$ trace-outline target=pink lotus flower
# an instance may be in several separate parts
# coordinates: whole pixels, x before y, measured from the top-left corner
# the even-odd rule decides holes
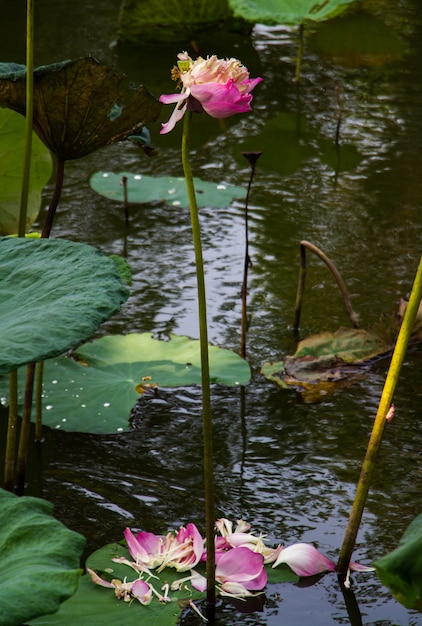
[[[186,528],[180,527],[179,531],[175,534],[170,532],[165,536],[154,535],[153,533],[141,531],[134,536],[129,527],[123,532],[128,545],[129,551],[139,571],[146,568],[156,569],[157,567],[159,572],[166,567],[173,567],[181,572],[186,571],[196,566],[202,557],[204,540],[193,523],[189,523]]]
[[[252,100],[251,90],[263,79],[259,77],[251,80],[247,68],[234,58],[228,59],[219,59],[214,55],[205,59],[198,57],[194,62],[187,53],[183,52],[178,55],[178,64],[173,68],[172,75],[173,79],[181,81],[182,89],[180,93],[160,96],[159,100],[165,104],[177,104],[168,122],[162,125],[161,134],[170,132],[178,121],[182,119],[186,110],[205,111],[213,118],[223,118],[252,110],[250,104]]]

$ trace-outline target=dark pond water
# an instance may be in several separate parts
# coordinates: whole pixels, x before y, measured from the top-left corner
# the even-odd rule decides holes
[[[221,122],[201,116],[194,120],[192,164],[195,174],[207,180],[246,185],[250,171],[241,150],[263,150],[251,196],[250,231],[252,266],[250,270],[248,356],[253,372],[252,382],[244,389],[213,389],[217,512],[231,519],[245,518],[276,542],[310,541],[335,560],[340,549],[356,484],[389,362],[379,361],[357,381],[316,403],[306,403],[299,392],[282,390],[259,375],[261,363],[293,353],[292,324],[299,264],[299,240],[306,239],[321,247],[342,272],[364,329],[396,309],[400,297],[408,295],[422,250],[422,11],[418,0],[362,2],[367,15],[388,27],[389,54],[367,52],[366,42],[378,42],[377,25],[367,32],[362,24],[351,38],[362,45],[362,53],[328,56],[317,50],[316,34],[307,38],[300,85],[294,83],[297,33],[285,27],[256,27],[250,38],[227,36],[202,41],[203,52],[237,57],[265,81],[256,89],[253,113]],[[192,520],[202,527],[203,514],[201,418],[198,389],[161,392],[138,409],[131,433],[97,436],[45,430],[42,448],[32,453],[27,492],[53,501],[57,517],[88,538],[88,551],[121,538],[126,525],[161,532]],[[108,147],[80,161],[67,163],[65,186],[52,235],[90,243],[111,254],[125,251],[134,274],[132,295],[120,312],[99,333],[150,332],[161,338],[173,333],[197,337],[195,280],[188,211],[160,205],[134,205],[127,233],[120,205],[99,197],[89,189],[89,176],[97,170],[126,171],[155,175],[181,175],[179,131],[160,137],[158,124],[149,129],[160,156],[150,161],[131,144]],[[408,523],[421,512],[421,460],[422,352],[418,347],[407,355],[395,397],[396,417],[387,427],[376,472],[353,558],[367,564],[394,548]],[[142,82],[157,96],[173,88],[168,74],[181,47],[112,47],[120,2],[99,0],[82,3],[40,0],[36,4],[36,66],[90,53],[127,74],[135,83]],[[226,607],[219,616],[218,624],[321,626],[333,624],[422,625],[422,615],[401,607],[373,574],[354,575],[353,588],[361,616],[350,617],[335,575],[327,575],[311,586],[272,586],[264,611],[246,617]],[[201,211],[209,306],[210,341],[238,351],[240,328],[240,288],[243,264],[243,205],[235,202],[227,209]],[[348,325],[343,303],[330,275],[318,260],[311,259],[301,326],[302,335]],[[2,61],[24,62],[24,6],[1,0],[0,55]],[[339,151],[334,145],[338,116],[338,93],[342,104]],[[163,122],[170,113],[170,106],[163,111]]]

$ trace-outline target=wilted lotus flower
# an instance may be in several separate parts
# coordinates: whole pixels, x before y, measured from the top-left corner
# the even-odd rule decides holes
[[[214,55],[206,58],[198,57],[194,62],[187,53],[183,52],[178,55],[178,62],[172,71],[172,79],[180,81],[182,88],[180,93],[163,95],[158,99],[165,104],[176,103],[176,106],[168,122],[162,125],[161,134],[171,131],[179,120],[183,118],[186,110],[200,111],[204,110],[213,118],[223,118],[251,110],[250,103],[252,99],[251,91],[263,79],[259,77],[251,80],[248,69],[236,59],[219,59]]]
[[[253,595],[252,591],[259,591],[263,589],[267,582],[267,574],[265,570],[263,555],[253,551],[246,547],[236,547],[229,550],[216,553],[216,563],[215,578],[219,591],[222,595],[226,595],[243,597]],[[193,571],[191,576],[176,582],[179,584],[189,580],[194,588],[200,591],[205,591],[207,582],[205,577],[195,571]]]
[[[173,567],[178,571],[183,572],[195,567],[200,560],[203,552],[203,547],[204,541],[194,523],[189,523],[186,528],[181,526],[177,534],[170,532],[163,536],[143,531],[139,532],[134,536],[130,529],[126,528],[124,535],[128,545],[129,551],[139,569],[145,568],[158,569],[159,572],[166,567]]]

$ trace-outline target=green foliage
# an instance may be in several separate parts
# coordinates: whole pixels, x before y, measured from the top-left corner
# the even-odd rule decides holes
[[[5,374],[24,364],[61,354],[70,348],[89,338],[101,323],[113,315],[130,294],[122,282],[113,261],[91,246],[65,240],[1,238],[0,243],[0,299],[2,304],[0,311],[0,374]]]
[[[123,139],[134,133],[140,132],[144,125],[157,119],[162,105],[143,87],[124,86],[124,76],[101,64],[91,56],[40,67],[34,69],[34,129],[51,151],[63,160],[80,158],[107,144]],[[7,72],[8,66],[0,68],[0,106],[10,108],[24,115],[26,98],[25,85],[25,70]]]
[[[149,626],[177,626],[182,610],[189,606],[189,600],[205,600],[205,594],[197,591],[187,582],[180,591],[170,592],[171,602],[161,603],[154,597],[149,606],[143,606],[135,600],[130,604],[115,598],[114,591],[94,584],[89,575],[83,575],[78,592],[63,604],[55,615],[42,617],[30,622],[31,626],[55,625],[102,626],[136,626],[143,623]],[[126,565],[112,562],[111,559],[122,557],[132,560],[126,546],[115,543],[104,546],[89,556],[86,565],[97,572],[106,580],[115,579],[133,581],[138,575]],[[179,573],[171,568],[165,568],[159,575],[155,569],[153,574],[159,578],[149,579],[159,593],[164,586],[189,575],[189,572]],[[298,578],[289,568],[281,566],[274,569],[268,566],[267,570],[269,583],[297,582]],[[205,575],[203,563],[194,569]]]
[[[1,187],[0,208],[0,235],[6,235],[18,233],[19,216],[23,170],[25,135],[25,121],[23,117],[12,110],[0,108],[0,183]],[[38,216],[41,204],[41,191],[50,179],[52,172],[52,159],[49,151],[33,132],[32,143],[32,155],[27,217],[27,231]]]
[[[392,592],[396,599],[409,609],[414,608],[422,609],[422,513],[410,523],[400,540],[397,549],[385,556],[379,559],[373,564],[380,579]]]
[[[190,208],[186,187],[186,180],[182,177],[176,178],[167,176],[157,177],[142,175],[136,175],[125,172],[118,173],[102,172],[95,172],[89,182],[93,190],[107,198],[123,202],[124,198],[122,179],[126,178],[128,202],[133,203],[149,203],[161,201],[176,207]],[[229,206],[234,198],[242,199],[246,197],[246,188],[207,182],[194,177],[195,188],[198,207],[206,207],[223,208]]]
[[[201,384],[200,354],[199,341],[180,336],[173,336],[167,341],[160,341],[153,338],[150,333],[102,337],[80,347],[75,354],[76,360],[64,356],[44,362],[43,407],[43,423],[52,428],[81,432],[106,433],[129,430],[129,414],[142,393],[156,386],[173,387]],[[209,346],[211,382],[230,386],[246,384],[250,378],[250,369],[248,363],[230,350]],[[0,386],[3,394],[7,396],[7,380],[3,379]]]
[[[1,555],[0,588],[0,626],[18,626],[35,617],[57,611],[61,603],[76,591],[80,578],[80,559],[86,541],[82,536],[69,530],[58,521],[52,517],[52,505],[44,500],[31,497],[19,497],[0,489],[0,547]]]
[[[234,15],[251,22],[270,24],[282,24],[297,25],[307,21],[321,21],[333,17],[345,10],[348,5],[357,0],[329,0],[322,2],[315,0],[229,0],[229,4],[233,11]]]

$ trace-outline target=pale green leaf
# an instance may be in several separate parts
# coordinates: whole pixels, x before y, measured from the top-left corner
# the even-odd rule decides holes
[[[106,172],[95,172],[89,182],[93,190],[106,197],[124,203],[124,189],[122,183],[123,178],[126,178],[127,198],[129,203],[150,203],[161,201],[175,207],[189,208],[189,202],[186,187],[186,180],[182,177],[155,177],[125,172],[116,173]],[[196,196],[198,207],[206,207],[223,208],[229,206],[234,199],[244,199],[246,195],[246,189],[239,187],[221,183],[213,183],[194,178]]]
[[[25,118],[10,109],[0,108],[0,184],[1,188],[0,203],[0,235],[14,234],[18,232],[24,157],[25,133]],[[52,159],[49,151],[34,132],[32,138],[32,153],[27,211],[26,230],[28,230],[37,217],[41,207],[41,192],[50,179],[52,172]]]

